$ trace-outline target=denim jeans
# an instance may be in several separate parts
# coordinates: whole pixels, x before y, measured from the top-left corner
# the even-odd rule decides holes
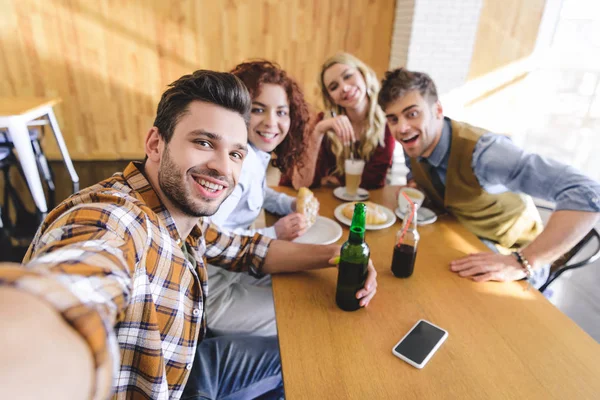
[[[206,305],[206,314],[211,317],[207,321],[209,330],[217,336],[239,335],[246,334],[256,336],[273,336],[277,335],[271,279],[269,274],[258,280],[248,274],[229,271],[209,264],[207,268],[210,285]]]
[[[243,336],[221,336],[204,339],[198,346],[191,373],[183,393],[182,400],[203,400],[207,399],[242,400],[259,398],[264,400],[273,399],[283,399],[283,386],[277,337]]]

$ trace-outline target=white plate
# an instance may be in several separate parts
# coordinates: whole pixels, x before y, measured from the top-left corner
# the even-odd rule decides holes
[[[362,188],[358,188],[356,196],[352,196],[347,193],[345,187],[338,187],[334,189],[333,194],[338,198],[345,201],[363,201],[369,199],[369,192]]]
[[[380,205],[378,205],[381,211],[385,213],[387,217],[387,219],[385,223],[377,225],[370,224],[366,224],[365,228],[368,230],[377,230],[387,228],[395,223],[396,218],[392,210]],[[347,204],[340,204],[334,211],[334,215],[339,221],[348,226],[350,226],[352,221],[343,215],[343,208],[347,206]]]
[[[322,245],[334,243],[342,236],[342,229],[340,225],[332,219],[320,216],[318,216],[314,224],[301,236],[292,241],[297,243],[318,244],[322,244]]]
[[[424,207],[420,207],[417,212],[417,225],[425,225],[433,223],[437,220],[437,215],[431,210]],[[404,213],[398,207],[395,211],[395,215],[402,220],[404,220]]]

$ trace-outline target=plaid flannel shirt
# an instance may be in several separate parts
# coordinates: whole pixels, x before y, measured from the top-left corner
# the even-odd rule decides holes
[[[207,290],[206,262],[236,271],[247,271],[258,278],[271,240],[258,234],[252,237],[222,234],[215,225],[202,220],[184,241],[197,263],[195,270],[182,252],[183,239],[179,237],[174,221],[141,171],[141,164],[131,162],[123,172],[70,197],[49,214],[37,233],[22,266],[0,268],[0,285],[8,285],[34,294],[54,306],[88,343],[95,360],[95,399],[105,399],[112,393],[115,399],[180,399],[191,368],[197,344],[203,339],[206,331],[204,308]]]

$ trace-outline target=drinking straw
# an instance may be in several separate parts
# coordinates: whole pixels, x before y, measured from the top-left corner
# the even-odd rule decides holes
[[[409,203],[411,207],[411,211],[409,215],[404,217],[409,219],[408,220],[404,226],[404,228],[399,238],[398,239],[397,246],[401,245],[404,241],[404,237],[408,228],[409,227],[413,217],[415,209],[415,205],[414,203],[406,193],[407,192],[403,192],[402,194],[406,199]]]

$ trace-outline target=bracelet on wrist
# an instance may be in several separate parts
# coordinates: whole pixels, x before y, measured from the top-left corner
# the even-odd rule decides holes
[[[521,250],[520,249],[515,252],[512,253],[521,265],[526,275],[527,279],[531,278],[533,274],[533,269],[527,259],[523,255]]]

